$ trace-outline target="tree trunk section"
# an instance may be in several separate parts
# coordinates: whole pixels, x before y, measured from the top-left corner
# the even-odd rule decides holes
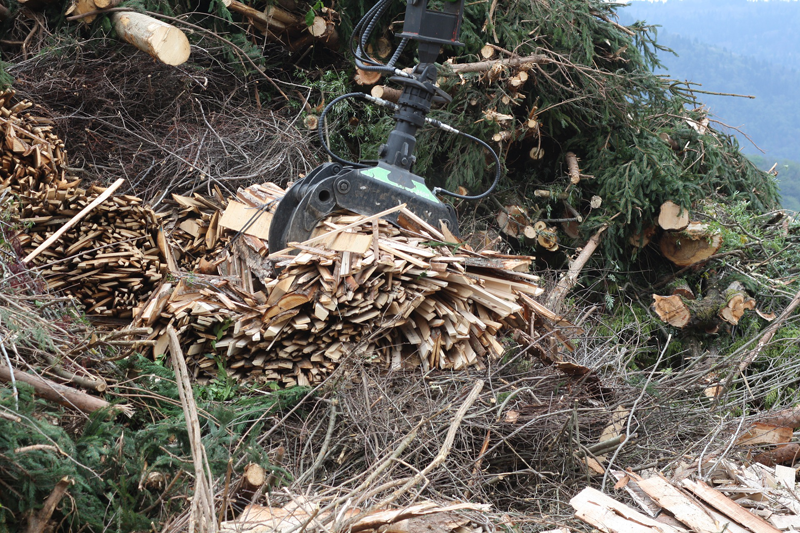
[[[662,255],[676,265],[682,267],[690,266],[707,260],[718,251],[722,243],[722,239],[719,234],[711,233],[707,225],[692,221],[684,231],[667,233],[662,236],[660,242],[660,248]]]
[[[177,28],[154,18],[135,12],[118,12],[110,15],[116,32],[127,42],[162,62],[168,65],[180,65],[188,60],[190,53],[190,44],[185,34]]]

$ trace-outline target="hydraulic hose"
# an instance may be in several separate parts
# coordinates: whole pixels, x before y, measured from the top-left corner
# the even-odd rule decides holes
[[[459,194],[437,187],[431,191],[435,194],[439,194],[465,200],[479,200],[485,198],[494,191],[498,184],[501,176],[501,163],[498,155],[487,143],[480,139],[434,119],[426,118],[425,122],[445,131],[463,136],[484,147],[490,152],[495,162],[495,175],[492,185],[482,194],[472,196]],[[359,98],[386,107],[396,110],[400,107],[391,102],[360,92],[352,92],[340,96],[334,99],[326,105],[319,117],[318,128],[318,134],[323,147],[332,159],[338,163],[356,168],[368,168],[368,165],[347,160],[338,156],[333,152],[325,141],[324,132],[324,121],[327,114],[337,102],[350,98]]]

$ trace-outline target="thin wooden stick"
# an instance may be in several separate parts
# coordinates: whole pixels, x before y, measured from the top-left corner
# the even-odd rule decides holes
[[[608,228],[604,224],[590,239],[576,259],[571,264],[566,275],[560,280],[548,297],[546,307],[552,310],[561,303],[567,292],[573,288],[577,281],[579,275],[586,263],[598,246],[603,232]]]
[[[192,499],[191,512],[189,519],[189,533],[195,532],[195,525],[200,533],[215,533],[217,529],[217,524],[214,513],[213,483],[204,446],[201,439],[200,425],[188,371],[178,337],[174,328],[170,324],[166,329],[168,337],[172,363],[176,378],[179,395],[184,412],[193,459],[195,476],[195,491]]]
[[[91,211],[107,199],[125,182],[125,178],[120,178],[99,196],[64,225],[23,259],[23,264],[31,261],[50,246],[68,230],[87,215]]]

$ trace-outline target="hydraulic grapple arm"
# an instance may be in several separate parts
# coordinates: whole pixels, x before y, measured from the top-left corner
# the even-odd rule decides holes
[[[454,235],[459,235],[457,218],[453,207],[437,199],[436,192],[467,199],[476,199],[488,195],[497,183],[500,173],[500,165],[496,155],[486,143],[427,117],[435,98],[449,100],[449,96],[435,86],[437,74],[434,62],[443,44],[461,46],[457,39],[463,11],[463,0],[445,1],[443,11],[428,10],[427,0],[409,0],[399,51],[411,40],[418,41],[420,62],[410,75],[394,68],[394,61],[400,56],[397,51],[388,65],[381,65],[360,55],[377,20],[393,0],[382,0],[371,9],[353,31],[358,42],[354,52],[359,68],[382,71],[393,75],[389,80],[404,86],[397,105],[360,93],[343,95],[331,101],[320,116],[319,127],[321,139],[325,115],[335,103],[345,98],[358,97],[395,109],[395,127],[379,150],[379,163],[372,167],[342,159],[325,147],[336,162],[321,165],[291,187],[275,210],[269,233],[269,247],[272,252],[283,250],[291,242],[303,242],[309,238],[319,222],[335,211],[344,210],[368,216],[376,214],[402,203],[411,211],[435,227],[445,224]],[[474,197],[461,196],[447,191],[429,190],[423,178],[411,172],[414,162],[417,130],[426,123],[466,136],[488,148],[495,157],[497,165],[494,185],[484,194]],[[398,213],[385,217],[395,223]]]

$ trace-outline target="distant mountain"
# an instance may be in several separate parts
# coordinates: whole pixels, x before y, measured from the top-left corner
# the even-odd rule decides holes
[[[621,17],[625,23],[641,20],[660,25],[667,31],[697,40],[737,54],[757,57],[775,64],[800,70],[800,21],[800,1],[710,0],[669,0],[665,2],[653,2],[636,0],[620,10]]]
[[[785,207],[800,210],[800,163],[800,140],[800,31],[800,1],[755,2],[746,0],[669,0],[665,2],[634,1],[619,10],[621,23],[628,24],[640,19],[663,27],[658,29],[658,42],[674,50],[678,56],[661,52],[659,56],[666,69],[663,73],[670,78],[700,83],[703,91],[733,93],[756,96],[750,99],[698,94],[698,99],[709,107],[713,119],[742,130],[765,153],[761,153],[744,135],[716,124],[717,128],[735,135],[744,153],[754,157],[759,167],[766,170],[778,161],[779,179]]]

